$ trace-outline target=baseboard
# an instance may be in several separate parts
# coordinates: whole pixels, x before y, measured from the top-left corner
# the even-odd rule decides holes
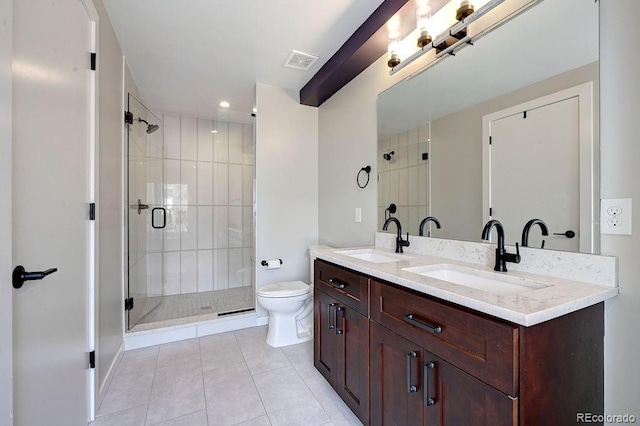
[[[216,319],[197,323],[177,325],[156,329],[135,332],[125,333],[125,350],[131,350],[178,341],[248,328],[264,325],[268,323],[268,317],[258,317],[254,311],[246,314],[239,314],[226,317],[220,317]]]
[[[113,379],[114,374],[121,360],[124,353],[125,347],[125,343],[123,341],[117,351],[116,355],[110,365],[104,380],[102,384],[99,387],[97,395],[96,406],[96,416],[98,412],[106,394],[111,383]]]

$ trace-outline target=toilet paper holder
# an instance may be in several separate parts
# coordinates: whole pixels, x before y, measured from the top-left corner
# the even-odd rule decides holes
[[[262,266],[268,266],[268,261],[266,260],[262,260],[261,263]],[[281,266],[283,263],[282,259],[278,259],[280,263]]]

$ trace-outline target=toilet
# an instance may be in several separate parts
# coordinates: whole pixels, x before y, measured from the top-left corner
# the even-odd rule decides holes
[[[269,321],[266,342],[273,347],[280,347],[305,342],[311,340],[313,336],[313,295],[312,286],[300,281],[288,281],[268,284],[257,289],[257,298],[260,305],[269,311]]]

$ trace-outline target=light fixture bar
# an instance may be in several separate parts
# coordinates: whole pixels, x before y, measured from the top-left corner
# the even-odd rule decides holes
[[[449,38],[458,33],[466,29],[469,25],[482,17],[505,1],[506,0],[490,0],[490,1],[470,15],[454,25],[434,39],[431,43],[415,52],[389,71],[389,75],[393,75],[403,69],[417,59],[425,54],[436,46],[439,46]],[[459,46],[472,41],[471,36],[465,36],[464,38],[440,52],[435,57],[440,58],[446,54],[451,53]]]
[[[440,58],[448,54],[454,55],[454,50],[455,50],[460,46],[467,43],[472,45],[472,37],[470,36],[465,36],[465,37],[459,40],[459,41],[443,50],[436,54],[435,58]]]

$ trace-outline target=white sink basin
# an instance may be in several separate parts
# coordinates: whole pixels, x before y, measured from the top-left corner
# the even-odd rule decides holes
[[[447,264],[434,265],[406,268],[402,269],[405,271],[463,286],[502,295],[514,294],[544,288],[548,286],[532,280],[506,275],[505,273],[495,273]]]
[[[408,260],[401,255],[385,252],[372,249],[358,249],[356,250],[350,250],[336,251],[336,253],[346,255],[358,259],[363,260],[374,263],[386,263],[395,262],[403,260]]]

